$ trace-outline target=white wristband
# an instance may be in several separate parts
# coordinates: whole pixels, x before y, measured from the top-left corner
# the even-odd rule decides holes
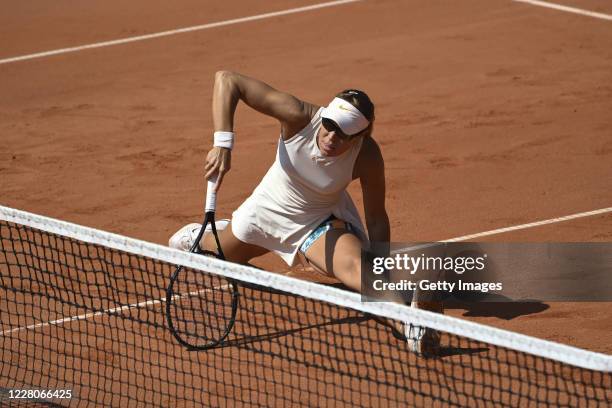
[[[214,131],[214,147],[219,147],[226,148],[232,150],[234,142],[234,133],[226,131]]]

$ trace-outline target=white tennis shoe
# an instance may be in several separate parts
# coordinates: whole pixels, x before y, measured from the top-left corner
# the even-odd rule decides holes
[[[410,350],[415,353],[427,357],[433,357],[439,354],[440,346],[440,333],[432,328],[415,325],[409,322],[404,322],[404,333]],[[442,302],[418,302],[413,300],[410,307],[417,308],[439,313],[443,313],[444,308]]]
[[[415,325],[409,322],[405,322],[405,332],[406,340],[411,351],[419,355],[430,357],[436,356],[439,352],[440,346],[440,333],[433,329],[426,327]]]
[[[177,231],[169,240],[169,247],[185,251],[189,251],[193,245],[201,228],[201,224],[195,223],[186,225]],[[230,221],[229,219],[221,219],[223,220],[216,221],[215,224],[217,231],[222,231],[229,225]],[[212,231],[211,225],[207,225],[204,235],[206,235]]]

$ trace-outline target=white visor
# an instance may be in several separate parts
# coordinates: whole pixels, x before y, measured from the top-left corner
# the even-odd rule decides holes
[[[359,110],[350,103],[340,98],[334,98],[328,106],[324,108],[321,114],[322,117],[332,120],[339,126],[343,133],[350,136],[361,132],[369,126],[369,122]]]

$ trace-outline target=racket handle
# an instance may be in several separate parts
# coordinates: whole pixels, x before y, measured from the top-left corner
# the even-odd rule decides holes
[[[205,212],[215,212],[216,208],[216,195],[215,188],[217,180],[218,175],[215,175],[208,180],[207,184],[206,199],[205,208]]]

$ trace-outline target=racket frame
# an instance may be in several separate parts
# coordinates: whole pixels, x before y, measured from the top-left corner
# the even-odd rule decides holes
[[[169,330],[178,342],[189,350],[206,350],[217,346],[225,340],[233,328],[235,323],[239,300],[238,284],[234,280],[227,278],[232,295],[231,308],[231,317],[225,329],[220,336],[205,344],[192,344],[182,338],[175,326],[172,316],[172,305],[174,297],[174,286],[184,268],[182,265],[178,265],[171,277],[166,290],[166,303],[165,308],[166,320]],[[198,253],[207,256],[213,256],[219,259],[226,260],[221,247],[215,223],[216,194],[214,190],[216,180],[208,182],[204,221],[200,230],[189,252],[194,253]],[[201,250],[200,245],[200,241],[204,235],[208,224],[211,224],[211,231],[215,239],[218,253],[206,250]]]

